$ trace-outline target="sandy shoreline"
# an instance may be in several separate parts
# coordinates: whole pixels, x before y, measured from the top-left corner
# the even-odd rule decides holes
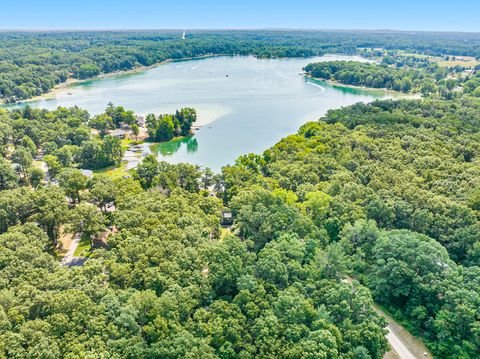
[[[41,95],[35,96],[26,100],[22,101],[18,101],[13,103],[8,103],[13,105],[14,104],[25,103],[43,100],[47,100],[56,98],[56,95],[64,90],[73,84],[78,83],[83,81],[85,80],[81,80],[72,78],[68,78],[67,81],[57,85],[52,89],[48,92]]]
[[[216,108],[201,108],[197,109],[197,120],[193,123],[192,128],[199,128],[204,127],[230,113],[232,111],[226,107],[218,107]]]

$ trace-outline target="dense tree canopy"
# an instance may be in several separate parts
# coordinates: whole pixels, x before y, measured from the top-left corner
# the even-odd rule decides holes
[[[191,108],[184,108],[180,110],[177,110],[175,114],[163,114],[156,116],[153,114],[147,114],[146,119],[147,127],[150,139],[159,142],[168,141],[175,137],[182,136],[187,136],[192,134],[192,125],[197,119],[196,109]]]
[[[260,357],[313,358],[362,357],[381,358],[387,347],[383,320],[373,310],[372,296],[414,333],[422,336],[438,357],[475,357],[478,351],[480,237],[479,232],[479,100],[466,96],[455,101],[433,100],[377,101],[369,105],[359,104],[330,112],[319,121],[305,124],[296,135],[289,136],[261,155],[244,155],[218,175],[190,164],[171,165],[148,155],[128,178],[113,179],[100,174],[87,181],[76,168],[62,165],[81,153],[82,141],[51,156],[59,163],[58,185],[41,183],[32,188],[8,167],[8,157],[4,160],[3,187],[0,193],[0,320],[0,352],[5,356],[28,357],[46,352],[51,357],[107,356],[112,357]],[[61,267],[55,257],[63,230],[81,233],[91,248],[85,265],[76,268]],[[26,115],[39,122],[46,116],[58,125],[60,112],[72,123],[89,123],[76,108],[53,111],[2,112],[6,124],[14,128]],[[28,130],[15,141],[26,153],[31,146],[25,136],[41,143],[42,133]],[[221,213],[226,207],[233,213],[233,228],[221,229]],[[107,243],[98,240],[111,230]],[[59,136],[69,136],[68,124]],[[352,283],[346,276],[357,278]]]
[[[312,63],[306,66],[305,70],[310,76],[326,80],[330,80],[344,84],[358,86],[362,86],[374,88],[383,88],[391,90],[406,92],[415,92],[420,93],[426,96],[439,95],[450,98],[454,96],[453,90],[462,83],[462,79],[451,77],[447,79],[448,71],[433,64],[427,69],[414,67],[396,67],[384,64],[365,63],[353,61],[331,61],[327,62]]]
[[[282,192],[272,198],[287,210],[297,212],[299,222],[260,248],[250,241],[231,235],[220,237],[220,200],[174,186],[168,195],[160,189],[128,191],[111,220],[120,233],[109,239],[109,250],[96,250],[96,256],[82,267],[75,269],[62,268],[48,252],[51,244],[31,216],[25,225],[12,225],[0,238],[2,270],[0,274],[0,289],[1,307],[0,352],[6,357],[26,357],[46,355],[50,357],[76,357],[88,355],[114,357],[261,357],[316,358],[320,354],[326,358],[353,356],[356,351],[363,350],[372,358],[380,358],[387,348],[383,321],[372,309],[372,300],[368,290],[357,283],[344,284],[331,268],[334,263],[322,234],[317,234],[314,226],[303,228],[309,219],[285,200]],[[104,219],[94,204],[80,203],[71,214],[74,229],[90,236],[102,230]],[[243,207],[250,205],[251,199],[243,197],[236,202]],[[116,186],[122,189],[132,179],[120,179]],[[255,189],[252,194],[272,196]],[[45,187],[46,194],[60,189]]]
[[[330,112],[320,121],[304,125],[296,135],[289,136],[261,155],[249,155],[239,158],[236,164],[223,169],[225,196],[235,214],[235,227],[241,236],[252,241],[256,250],[283,233],[303,229],[310,232],[309,236],[327,244],[326,258],[337,265],[333,273],[352,273],[373,290],[374,298],[386,307],[415,333],[423,336],[438,357],[476,357],[480,349],[477,334],[480,317],[478,311],[480,293],[478,283],[480,237],[478,235],[480,215],[478,211],[480,168],[478,160],[480,153],[480,104],[477,99],[465,97],[455,101],[424,100],[377,101],[369,105],[359,104]],[[262,271],[280,283],[285,283],[288,277],[284,259]],[[295,209],[290,212],[274,200],[273,193],[278,193]],[[294,226],[299,220],[296,213],[305,213],[302,226]],[[242,198],[248,199],[249,206],[237,202]],[[341,248],[333,246],[338,241]]]

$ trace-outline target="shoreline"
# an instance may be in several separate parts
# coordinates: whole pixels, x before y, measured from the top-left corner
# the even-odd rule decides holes
[[[78,84],[120,76],[140,73],[169,63],[203,59],[215,57],[226,56],[221,54],[208,54],[194,57],[187,57],[179,59],[169,59],[147,66],[140,66],[127,70],[121,70],[108,73],[103,73],[96,76],[84,79],[69,78],[64,82],[56,85],[47,92],[27,99],[8,103],[3,100],[0,100],[0,105],[10,105],[27,104],[30,102],[55,99],[58,94],[74,84]]]
[[[309,79],[323,82],[328,84],[334,87],[339,87],[355,89],[359,90],[374,91],[379,91],[384,92],[388,94],[395,95],[404,99],[422,99],[421,93],[407,93],[390,89],[384,88],[376,88],[356,85],[344,84],[338,81],[330,80],[319,78],[314,77],[306,73],[301,74]]]
[[[38,95],[33,97],[26,100],[13,102],[11,103],[7,103],[3,102],[2,104],[7,105],[13,105],[37,101],[54,99],[56,96],[60,91],[65,89],[72,85],[84,81],[82,80],[73,78],[69,78],[64,82],[55,86],[49,91],[41,95]]]
[[[170,63],[187,61],[204,59],[213,57],[226,56],[221,54],[207,54],[194,57],[188,57],[177,59],[168,59],[151,65],[145,66],[141,66],[137,67],[127,70],[120,70],[108,73],[104,73],[94,77],[89,78],[76,81],[74,82],[79,83],[98,80],[113,77],[126,75],[138,73],[148,70]]]

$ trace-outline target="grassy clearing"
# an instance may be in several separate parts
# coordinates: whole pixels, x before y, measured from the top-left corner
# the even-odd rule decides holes
[[[118,166],[113,166],[105,168],[94,170],[93,171],[94,174],[103,174],[108,176],[112,178],[112,179],[116,179],[128,174],[128,172],[126,169],[126,163],[122,163]]]
[[[406,51],[402,50],[399,50],[398,53],[399,54],[403,56],[407,56],[411,57],[427,59],[432,59],[436,57],[428,55],[427,55],[415,53],[410,53]],[[439,59],[442,59],[440,56]]]
[[[144,140],[139,140],[137,141],[129,138],[125,138],[121,140],[120,143],[123,150],[127,150],[130,145],[136,145],[141,144],[145,142]]]
[[[134,143],[135,141],[131,139],[127,138],[125,138],[120,141],[120,143],[123,150],[129,149],[128,148],[128,146]]]
[[[455,56],[449,55],[447,59],[441,56],[433,56],[420,54],[410,53],[403,51],[399,51],[400,55],[407,56],[418,58],[428,59],[431,62],[435,62],[441,67],[453,67],[457,66],[469,68],[472,68],[478,65],[480,65],[480,61],[475,59],[475,57],[469,56]]]
[[[462,60],[454,59],[456,60],[450,59],[452,60],[448,60],[436,61],[439,66],[444,67],[453,67],[458,66],[462,67],[473,68],[478,65],[480,65],[480,61],[474,60],[476,59],[470,60]]]
[[[73,255],[75,257],[88,257],[90,254],[91,244],[90,240],[87,236],[83,235],[82,235],[79,243]]]

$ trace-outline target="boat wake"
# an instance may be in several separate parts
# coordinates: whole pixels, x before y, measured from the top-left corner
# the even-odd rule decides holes
[[[320,89],[321,89],[322,92],[324,92],[327,90],[324,87],[318,84],[308,81],[305,82],[310,85],[311,85]]]

